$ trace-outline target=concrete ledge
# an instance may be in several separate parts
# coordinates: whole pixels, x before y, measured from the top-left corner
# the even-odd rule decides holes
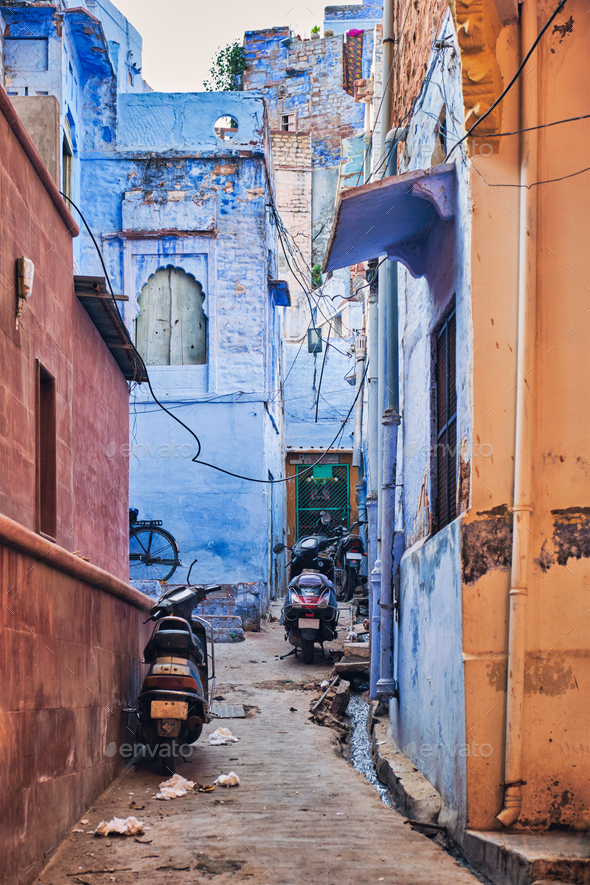
[[[92,586],[105,591],[144,611],[149,611],[154,601],[141,592],[105,570],[99,568],[71,553],[52,541],[47,540],[6,516],[0,514],[0,542],[32,557],[50,567],[80,580]]]
[[[372,747],[371,752],[379,779],[386,785],[391,797],[402,814],[410,819],[426,823],[436,823],[442,806],[440,795],[432,785],[413,765],[410,759],[397,750],[389,740],[387,719],[383,722],[374,718],[372,712],[369,726],[372,731]]]
[[[467,859],[496,885],[538,885],[547,881],[557,883],[561,881],[581,885],[590,885],[590,844],[587,833],[548,832],[544,833],[524,833],[516,831],[495,831],[485,832],[465,830],[462,848]]]

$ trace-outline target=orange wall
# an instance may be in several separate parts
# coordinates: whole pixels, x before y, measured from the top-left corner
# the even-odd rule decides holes
[[[590,173],[538,187],[536,228],[529,231],[537,274],[537,310],[533,384],[534,406],[531,562],[527,616],[523,754],[524,802],[518,826],[545,829],[551,826],[588,827],[590,794],[586,763],[590,746],[590,714],[584,699],[590,691],[589,595],[590,573],[590,399],[588,392],[590,341],[590,216]],[[513,501],[518,270],[518,218],[520,189],[498,185],[517,184],[519,171],[518,136],[503,139],[500,152],[485,159],[478,151],[471,157],[473,202],[472,266],[474,443],[493,446],[490,458],[471,458],[471,507],[464,519],[463,594],[466,724],[470,739],[493,746],[492,755],[473,757],[468,769],[468,827],[499,828],[495,816],[501,808],[506,694],[506,665],[512,517],[507,508]],[[590,25],[583,3],[573,0],[555,22],[561,26],[572,17],[572,32],[547,34],[529,65],[538,65],[539,124],[587,113]],[[539,130],[538,181],[565,176],[588,165],[589,120]],[[505,84],[518,66],[516,25],[505,28],[498,38],[497,53]],[[515,87],[504,102],[502,130],[518,129],[518,91]],[[486,544],[489,556],[477,568],[468,557],[475,543]],[[539,3],[539,31],[550,10]]]

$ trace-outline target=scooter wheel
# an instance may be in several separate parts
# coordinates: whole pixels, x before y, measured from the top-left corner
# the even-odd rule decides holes
[[[160,746],[160,754],[159,752],[161,774],[169,778],[174,775],[176,768],[176,757],[175,753],[176,747],[174,741],[161,743]]]
[[[302,645],[303,657],[304,663],[308,664],[312,664],[314,661],[314,644],[313,640],[306,640],[302,639]]]

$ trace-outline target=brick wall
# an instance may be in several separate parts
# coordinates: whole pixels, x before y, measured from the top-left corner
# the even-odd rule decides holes
[[[340,140],[363,130],[364,106],[354,102],[354,98],[345,92],[343,85],[343,36],[315,40],[293,41],[287,46],[281,45],[289,36],[289,28],[276,28],[263,31],[247,32],[244,39],[247,63],[244,79],[244,90],[256,89],[263,93],[268,103],[270,130],[281,130],[281,115],[295,114],[297,130],[312,133],[313,166],[334,166],[340,161]],[[363,46],[363,76],[369,76],[372,57],[372,31],[366,31]]]
[[[392,126],[399,125],[408,112],[419,93],[431,59],[433,41],[437,39],[446,13],[449,7],[448,0],[420,0],[416,2],[409,0],[403,0],[400,8],[395,5],[395,34],[398,40],[394,66],[394,77],[392,107]]]

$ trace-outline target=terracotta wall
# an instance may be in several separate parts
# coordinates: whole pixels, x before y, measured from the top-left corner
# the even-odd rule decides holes
[[[80,551],[99,567],[105,568],[124,580],[127,576],[127,461],[118,453],[128,441],[128,395],[126,382],[100,336],[73,292],[72,236],[4,116],[0,115],[0,301],[0,365],[3,371],[0,392],[0,511],[35,532],[38,528],[36,512],[35,444],[36,360],[55,378],[57,407],[57,543],[69,551]],[[36,265],[32,293],[25,305],[18,330],[15,325],[16,297],[16,260],[24,254]]]
[[[0,771],[0,831],[1,883],[34,882],[54,848],[120,771],[125,759],[108,744],[134,743],[134,735],[125,728],[121,710],[135,699],[140,688],[142,651],[149,627],[142,626],[146,611],[5,545],[0,545],[0,581],[2,590],[0,659],[3,684],[0,706],[0,749],[3,761]]]
[[[32,882],[54,847],[121,768],[122,756],[104,754],[108,743],[134,738],[123,731],[121,708],[134,701],[139,687],[141,651],[148,634],[142,624],[147,599],[117,579],[128,579],[127,467],[118,450],[128,439],[128,396],[126,383],[98,332],[73,293],[72,237],[78,230],[24,130],[13,116],[6,94],[0,89],[0,514],[0,625],[1,629],[0,767],[0,881],[14,883]],[[36,488],[37,360],[56,380],[57,528],[55,539],[44,538],[41,554]],[[28,256],[35,265],[33,288],[16,329],[17,258]],[[72,554],[77,551],[110,574],[101,573]]]

